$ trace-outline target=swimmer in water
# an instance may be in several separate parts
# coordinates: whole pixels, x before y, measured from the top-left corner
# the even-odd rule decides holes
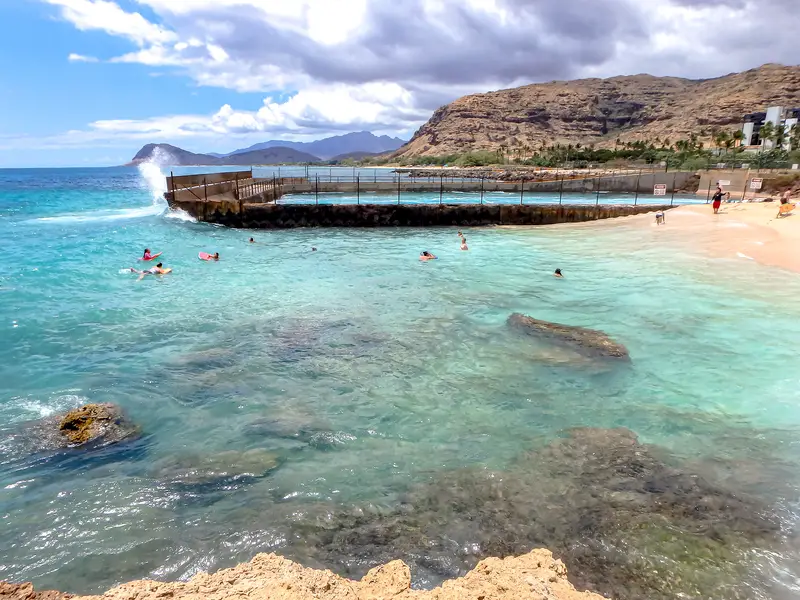
[[[469,250],[466,238],[462,236],[461,241],[460,249],[463,251]]]
[[[143,255],[142,260],[146,260],[145,261],[153,259],[149,248],[146,248]]]
[[[146,275],[163,275],[169,273],[171,269],[163,269],[163,263],[159,262],[156,266],[146,270],[140,271],[134,268],[129,269],[134,273],[138,273],[140,276],[137,281],[141,281]]]
[[[213,260],[218,261],[220,258],[219,252],[217,252],[212,255],[209,252],[210,258],[210,260]]]
[[[432,260],[438,258],[434,255],[433,255],[428,251],[423,251],[420,255],[420,259],[421,261],[425,261]]]
[[[563,278],[563,275],[560,268],[557,268],[554,273],[554,276],[558,278]]]
[[[255,243],[255,242],[254,238],[250,237],[252,238],[249,238],[249,243]]]
[[[317,250],[317,248],[316,247],[312,247],[311,250],[311,251],[316,252]]]

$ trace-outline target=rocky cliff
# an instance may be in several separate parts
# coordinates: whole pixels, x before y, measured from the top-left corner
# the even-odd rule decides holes
[[[202,573],[184,583],[163,583],[151,581],[138,581],[125,584],[106,592],[103,596],[76,597],[55,592],[36,593],[29,584],[16,585],[0,583],[0,600],[160,600],[224,600],[228,599],[315,600],[571,600],[603,600],[602,596],[587,592],[579,592],[568,582],[564,565],[547,550],[535,550],[520,557],[503,559],[491,558],[482,561],[465,577],[447,581],[440,587],[430,591],[412,591],[409,567],[399,560],[373,569],[360,581],[344,579],[330,572],[310,569],[273,554],[260,554],[251,561],[210,575]]]
[[[618,138],[623,142],[643,140],[669,139],[672,143],[693,133],[708,139],[713,128],[732,130],[739,128],[744,114],[763,111],[769,106],[800,107],[800,66],[771,65],[714,79],[698,80],[642,75],[545,83],[463,97],[437,110],[430,119],[396,155],[441,155],[479,150],[501,150],[513,154],[517,148],[537,149],[542,144],[594,144],[598,147],[613,147]]]

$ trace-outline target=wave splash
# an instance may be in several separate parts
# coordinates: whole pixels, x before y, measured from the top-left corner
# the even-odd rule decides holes
[[[78,213],[39,218],[37,221],[60,223],[76,223],[112,221],[143,218],[163,215],[170,212],[164,194],[167,190],[165,175],[162,171],[160,165],[168,164],[170,157],[165,154],[161,155],[157,152],[150,160],[137,165],[142,186],[150,192],[152,201],[150,205],[133,208],[96,210],[90,212]]]

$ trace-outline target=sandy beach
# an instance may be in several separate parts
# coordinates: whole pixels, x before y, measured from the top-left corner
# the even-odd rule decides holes
[[[800,273],[800,254],[797,250],[800,239],[800,210],[794,211],[798,213],[776,219],[779,202],[764,203],[724,203],[718,215],[713,214],[712,205],[683,206],[667,211],[665,225],[655,226],[653,214],[628,218],[646,227],[652,227],[671,242],[694,244],[713,257],[752,260],[764,265]]]

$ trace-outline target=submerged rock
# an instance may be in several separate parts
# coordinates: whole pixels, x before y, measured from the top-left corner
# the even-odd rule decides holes
[[[598,356],[616,358],[630,358],[626,347],[610,338],[607,334],[601,331],[538,320],[519,313],[513,313],[508,320],[508,324],[528,334],[571,346],[584,353]]]
[[[245,477],[256,478],[265,476],[280,465],[280,459],[278,455],[268,450],[260,448],[243,451],[230,450],[208,455],[186,455],[171,457],[157,464],[153,473],[156,478],[173,483],[194,484],[212,484]]]
[[[491,558],[481,562],[463,578],[445,582],[442,587],[427,592],[410,589],[411,579],[409,567],[397,560],[370,570],[360,581],[347,580],[328,571],[307,568],[274,554],[258,554],[252,561],[212,574],[201,573],[186,582],[165,583],[150,581],[138,581],[127,583],[108,591],[102,596],[75,597],[75,600],[117,600],[128,599],[147,600],[212,598],[219,600],[233,599],[316,600],[552,600],[604,600],[596,594],[579,592],[568,582],[564,565],[547,550],[536,550],[523,556],[503,559]],[[31,595],[7,596],[16,600],[59,600],[70,596],[58,594],[51,596],[37,595],[28,583],[24,587]],[[0,598],[4,598],[3,593],[4,587],[0,587]]]
[[[537,547],[548,547],[567,564],[573,584],[623,600],[721,597],[737,598],[756,584],[741,581],[753,548],[771,546],[780,538],[779,523],[768,516],[767,506],[759,500],[734,492],[667,463],[656,448],[641,444],[631,430],[585,428],[568,431],[566,437],[525,455],[510,470],[498,473],[475,468],[442,474],[408,492],[394,509],[377,511],[337,510],[328,505],[292,524],[304,547],[296,551],[313,559],[351,575],[359,575],[372,566],[398,556],[411,564],[419,585],[426,586],[468,571],[481,557],[518,555]]]

